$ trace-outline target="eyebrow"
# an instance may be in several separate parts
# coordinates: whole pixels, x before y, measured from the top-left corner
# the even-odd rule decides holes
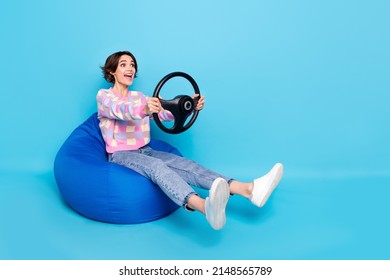
[[[126,60],[123,60],[119,61],[119,63],[126,62],[128,61]],[[132,61],[131,59],[130,62],[134,63],[133,59]]]

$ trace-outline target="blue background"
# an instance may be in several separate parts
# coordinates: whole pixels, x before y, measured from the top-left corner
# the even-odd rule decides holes
[[[253,1],[181,1],[177,0],[157,1],[45,1],[7,0],[1,4],[0,18],[1,103],[2,115],[0,145],[0,258],[222,258],[390,258],[388,207],[390,175],[390,116],[388,112],[390,87],[390,3],[384,0],[336,1]],[[201,216],[180,210],[167,218],[148,224],[123,226],[111,225],[88,220],[74,213],[63,204],[56,188],[52,170],[56,152],[74,128],[96,111],[95,95],[100,88],[110,86],[103,80],[100,68],[109,54],[124,49],[132,51],[139,62],[139,73],[133,87],[151,96],[158,81],[169,72],[184,71],[194,77],[206,99],[206,106],[191,129],[179,135],[168,135],[153,127],[153,136],[167,141],[175,146],[185,155],[215,170],[243,180],[250,180],[263,174],[277,161],[285,163],[285,177],[264,211],[255,209],[242,199],[234,197],[228,207],[228,224],[222,232],[211,232]],[[171,90],[163,96],[180,94],[190,89],[186,83],[172,81]],[[156,246],[159,241],[157,233],[166,238],[165,244]],[[193,247],[193,254],[185,254],[186,247]],[[242,236],[255,236],[243,242]]]

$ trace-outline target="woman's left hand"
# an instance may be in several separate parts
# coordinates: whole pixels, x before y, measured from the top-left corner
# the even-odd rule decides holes
[[[199,94],[194,94],[193,96],[193,100],[194,98],[196,105],[197,103],[195,110],[201,111],[204,107],[205,101],[205,99],[203,95],[199,97]],[[197,98],[200,98],[198,100],[196,104],[196,101]]]

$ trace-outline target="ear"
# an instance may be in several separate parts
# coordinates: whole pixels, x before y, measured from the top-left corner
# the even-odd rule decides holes
[[[115,83],[116,82],[116,78],[113,72],[109,72],[110,76],[111,74],[111,79],[113,80],[112,83]]]

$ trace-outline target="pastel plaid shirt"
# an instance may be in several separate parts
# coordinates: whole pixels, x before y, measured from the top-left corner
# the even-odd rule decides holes
[[[144,109],[147,104],[148,97],[139,91],[129,91],[125,98],[117,94],[111,89],[100,89],[96,97],[98,110],[98,117],[100,121],[99,125],[106,144],[106,152],[111,153],[123,150],[136,150],[146,145],[150,142],[150,117],[144,113]],[[158,113],[160,121],[170,121],[174,119],[173,115],[168,110],[164,110]]]

